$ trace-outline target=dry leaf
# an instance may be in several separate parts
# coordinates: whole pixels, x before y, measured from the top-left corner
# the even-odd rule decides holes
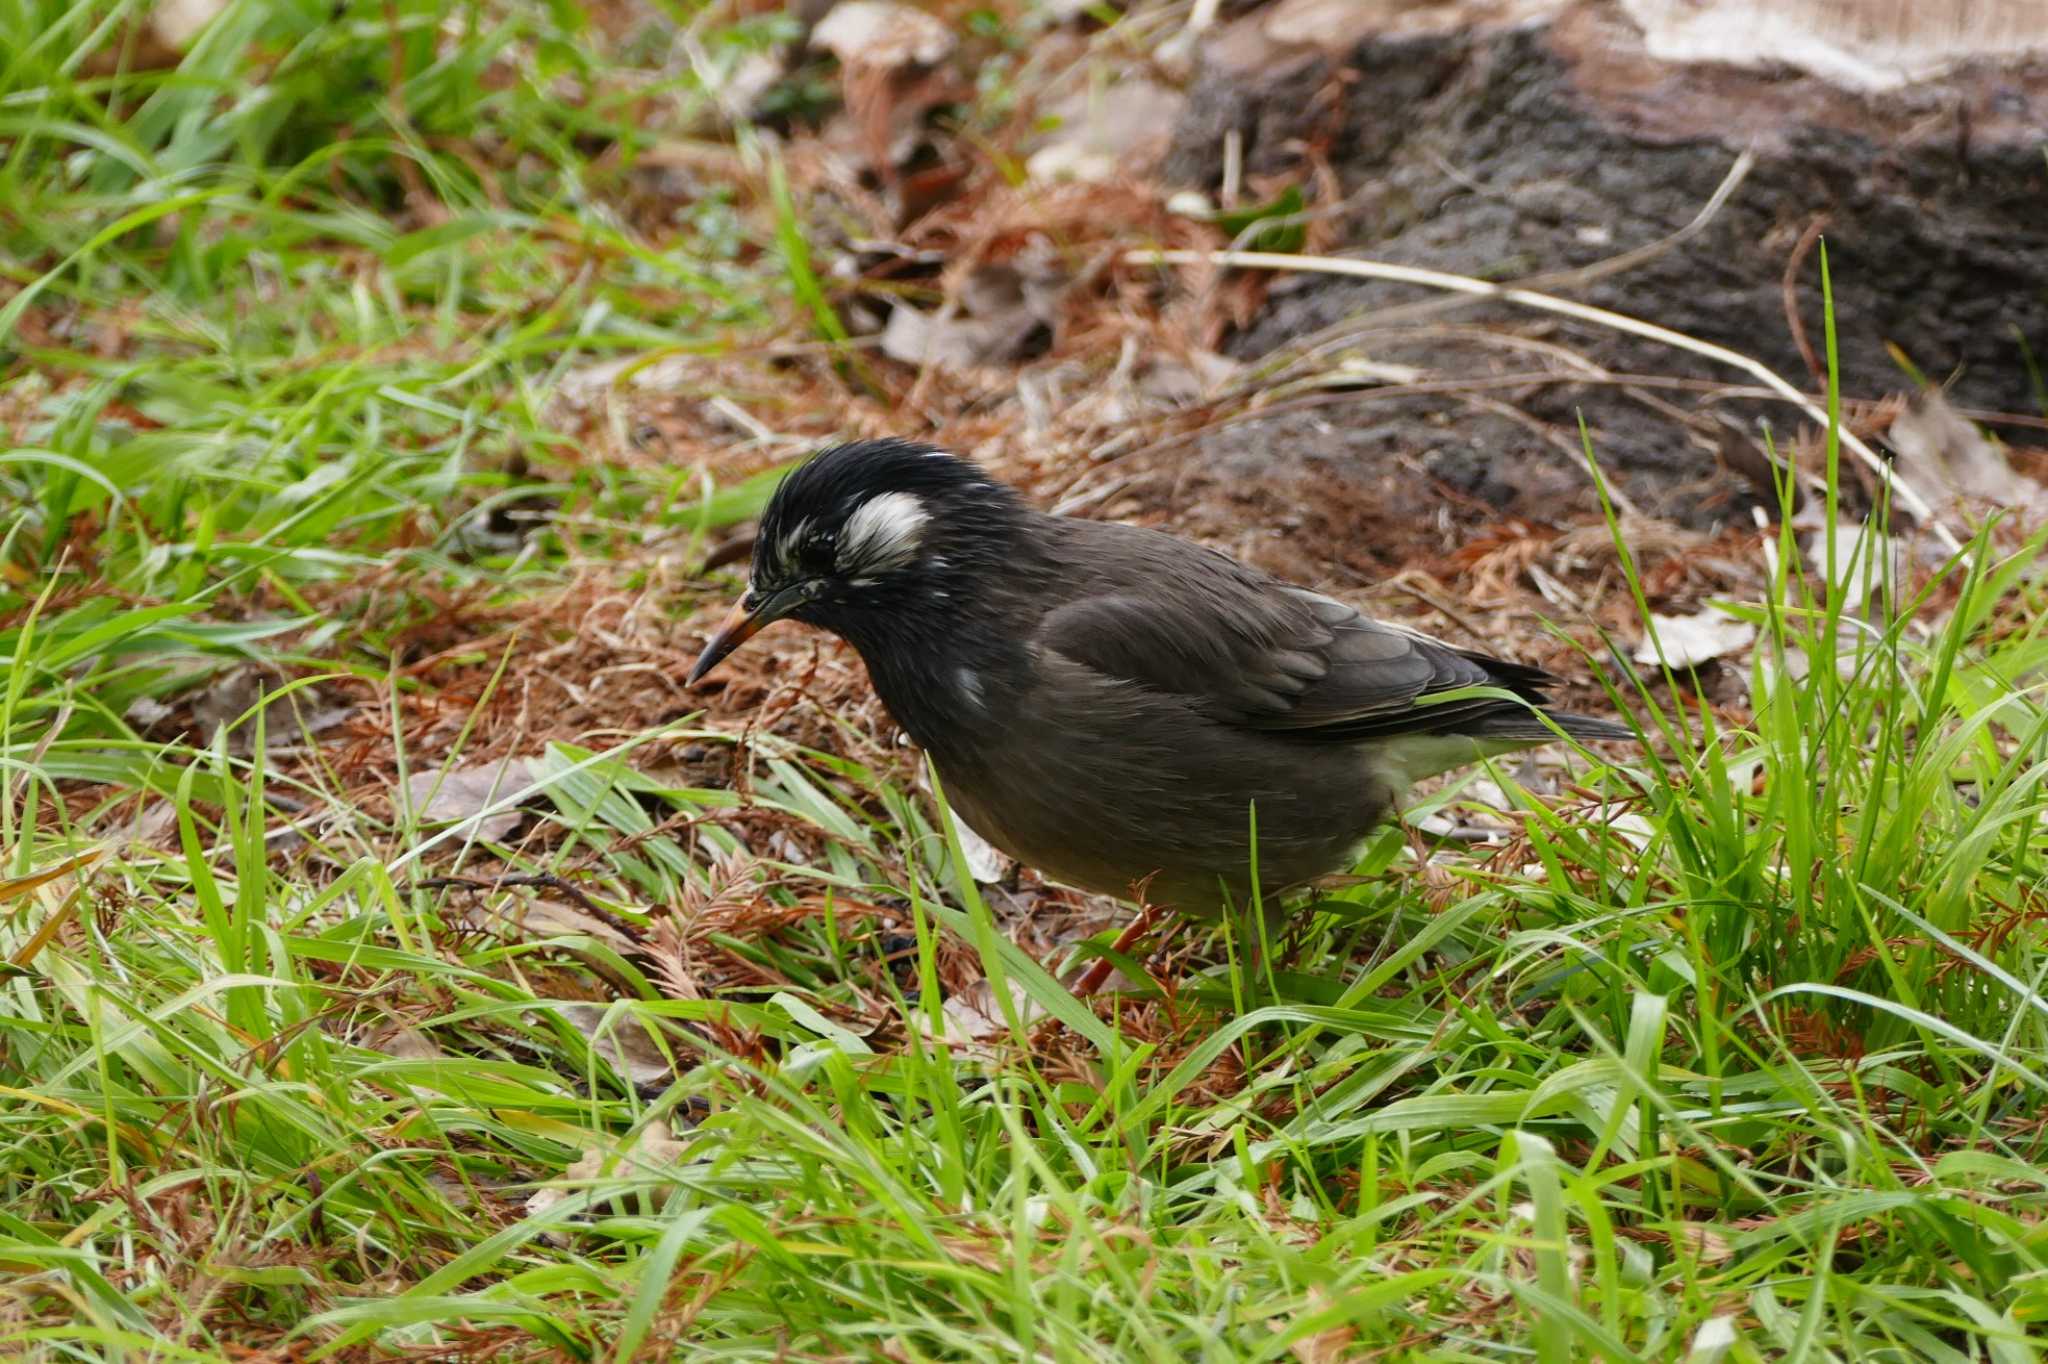
[[[972,368],[1015,348],[1023,334],[1001,319],[941,318],[899,302],[894,304],[878,344],[885,355],[904,364],[955,369]]]
[[[165,46],[180,53],[188,51],[202,30],[227,8],[231,0],[158,0],[148,7],[150,29]]]
[[[820,21],[811,33],[810,46],[831,52],[843,65],[887,69],[911,65],[932,66],[943,60],[955,47],[955,36],[942,21],[913,7],[884,0],[842,0]]]
[[[146,731],[168,719],[175,713],[175,708],[148,696],[139,696],[129,705],[124,713],[124,718],[138,730]]]
[[[564,1170],[562,1183],[576,1185],[614,1176],[637,1183],[648,1183],[653,1176],[680,1163],[686,1149],[666,1123],[649,1123],[624,1148],[586,1147],[581,1156]],[[525,1201],[527,1216],[537,1216],[562,1203],[573,1191],[552,1183],[538,1189]],[[673,1188],[657,1184],[651,1191],[656,1206],[664,1204]],[[554,1245],[565,1244],[567,1238],[556,1232],[543,1233],[543,1239]]]
[[[1135,171],[1139,152],[1155,156],[1163,150],[1186,99],[1180,93],[1139,76],[1131,76],[1104,89],[1084,88],[1062,99],[1045,112],[1058,126],[1026,160],[1027,177],[1040,184],[1073,181],[1105,183],[1125,169]]]
[[[1848,606],[1859,609],[1888,580],[1894,583],[1902,581],[1906,566],[1905,550],[1897,539],[1861,522],[1837,523],[1831,534],[1817,533],[1810,538],[1806,552],[1809,564],[1826,579],[1829,573],[1828,546],[1831,537],[1834,548],[1831,585],[1845,596]]]
[[[407,783],[408,800],[421,820],[430,823],[447,823],[469,818],[532,785],[538,770],[533,759],[509,758],[501,762],[448,769],[438,768],[412,774]],[[479,823],[478,836],[488,841],[503,838],[524,818],[518,809],[508,809]]]
[[[586,365],[566,372],[556,386],[551,399],[551,418],[559,420],[568,415],[603,405],[621,391],[665,397],[688,391],[694,383],[701,383],[705,370],[703,357],[690,354],[668,354],[651,359],[643,355],[628,355]]]
[[[365,1044],[366,1048],[402,1060],[438,1060],[445,1058],[445,1053],[431,1037],[420,1029],[407,1024],[396,1023],[371,1037]]]
[[[530,936],[557,934],[587,936],[622,953],[629,953],[639,950],[636,941],[613,925],[571,904],[551,899],[535,899],[516,914],[521,931]]]
[[[1733,1318],[1726,1316],[1713,1316],[1703,1322],[1696,1332],[1685,1359],[1687,1364],[1718,1364],[1739,1340],[1739,1334]]]
[[[1181,407],[1210,398],[1242,368],[1239,362],[1207,350],[1194,349],[1181,356],[1161,355],[1147,364],[1137,383],[1138,392],[1156,406]]]
[[[621,1075],[637,1087],[651,1087],[665,1084],[675,1078],[675,1070],[667,1055],[648,1032],[648,1024],[632,1013],[622,1013],[605,1024],[612,1011],[603,1006],[583,1003],[569,1003],[561,1007],[562,1016],[591,1041],[594,1050]]]
[[[120,834],[121,841],[146,846],[152,845],[176,829],[177,807],[174,801],[161,800],[142,808]]]
[[[985,839],[956,814],[955,827],[970,872],[977,883],[990,884],[1003,881],[1012,863],[1008,856]]]
[[[760,102],[785,75],[785,58],[779,53],[753,53],[740,61],[712,88],[711,94],[721,113],[729,120],[737,123],[751,118]]]
[[[1939,390],[1930,388],[1892,420],[1886,436],[1899,457],[1903,475],[1932,497],[1944,492],[1950,501],[2038,513],[2048,512],[2048,489],[2012,468],[2002,448],[1954,410]]]
[[[104,848],[92,848],[85,852],[73,855],[52,866],[18,877],[0,878],[0,902],[25,897],[38,888],[91,865],[104,855]]]
[[[217,730],[229,727],[228,750],[240,756],[251,752],[256,732],[256,710],[273,680],[267,670],[254,664],[242,664],[217,673],[193,697],[190,708],[192,724],[209,740]],[[262,718],[266,751],[275,751],[312,743],[317,735],[341,725],[355,711],[351,705],[321,705],[318,689],[303,689],[293,695],[265,705]],[[139,705],[130,708],[130,720],[145,725],[163,718],[155,709]]]
[[[243,665],[229,668],[217,674],[195,697],[191,706],[193,722],[203,736],[210,738],[217,729],[235,724],[254,708],[264,693],[264,676],[255,666]]]
[[[957,810],[952,812],[952,821],[971,874],[977,883],[985,885],[1001,882],[1008,874],[1013,864],[1012,860],[969,825]],[[920,774],[918,786],[929,798],[931,791],[929,780]]]
[[[1710,606],[1689,617],[1677,617],[1653,614],[1643,640],[1632,654],[1636,662],[1654,666],[1661,660],[1674,669],[1686,669],[1747,648],[1756,641],[1755,625],[1734,619]]]
[[[1012,263],[983,265],[970,272],[960,288],[953,315],[928,314],[901,303],[895,304],[879,341],[885,355],[906,364],[958,369],[1019,359],[1039,332],[1056,324],[1066,280],[1063,272],[1047,261],[1021,256]]]
[[[1357,1333],[1349,1321],[1341,1321],[1303,1339],[1292,1342],[1289,1350],[1301,1364],[1336,1364],[1347,1357]],[[1329,1295],[1319,1286],[1309,1289],[1307,1307],[1309,1315],[1320,1315],[1328,1311],[1332,1305]]]
[[[1717,1264],[1730,1258],[1734,1252],[1733,1243],[1725,1233],[1704,1224],[1686,1222],[1678,1224],[1672,1235],[1675,1243],[1683,1243],[1698,1260],[1709,1264]]]
[[[997,1003],[991,983],[984,979],[951,993],[946,999],[942,1010],[946,1041],[984,1041],[1008,1036],[1009,1025]],[[1027,1026],[1044,1013],[1015,980],[1008,983],[1012,1004],[1020,1023]],[[930,1035],[928,1016],[921,1009],[917,1014],[920,1027]]]

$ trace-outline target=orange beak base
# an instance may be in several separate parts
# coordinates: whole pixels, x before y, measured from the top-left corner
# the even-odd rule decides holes
[[[685,686],[694,686],[728,656],[775,618],[764,610],[748,611],[744,599],[734,606],[707,643],[686,678]]]

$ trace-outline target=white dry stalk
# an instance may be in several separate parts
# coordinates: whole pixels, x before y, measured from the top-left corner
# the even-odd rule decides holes
[[[1640,319],[1526,289],[1499,286],[1470,276],[1349,257],[1323,257],[1284,253],[1227,250],[1143,249],[1125,253],[1124,262],[1139,265],[1208,265],[1218,268],[1252,268],[1385,280],[1486,297],[1540,311],[1567,316],[1605,328],[1642,337],[1742,370],[1772,390],[1825,429],[1830,423],[1827,415],[1800,391],[1753,357]],[[1963,545],[1936,516],[1931,504],[1893,471],[1888,463],[1852,432],[1838,428],[1841,443],[1855,454],[1891,492],[1896,502],[1921,520],[1950,554],[1961,555]]]

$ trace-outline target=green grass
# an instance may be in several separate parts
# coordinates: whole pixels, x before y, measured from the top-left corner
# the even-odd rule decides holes
[[[683,615],[731,589],[675,570],[760,504],[763,480],[710,488],[684,464],[566,436],[549,397],[580,366],[657,350],[717,358],[838,324],[783,187],[705,191],[658,222],[625,215],[637,157],[697,130],[703,97],[665,56],[684,33],[719,63],[767,37],[658,12],[603,30],[570,7],[235,6],[175,72],[101,68],[123,12],[12,0],[0,27],[35,38],[0,54],[0,364],[0,952],[0,1357],[59,1360],[338,1357],[1118,1360],[1565,1359],[2033,1360],[2048,1302],[2047,1046],[2042,541],[1999,530],[1929,583],[1886,583],[1866,613],[1780,537],[1769,592],[1734,606],[1759,624],[1751,724],[1724,728],[1666,683],[1593,658],[1659,743],[1590,801],[1514,790],[1523,833],[1504,855],[1422,874],[1401,836],[1378,840],[1360,882],[1263,937],[1257,924],[1200,934],[1172,994],[1082,1007],[1001,931],[914,773],[841,716],[799,709],[753,739],[745,798],[720,779],[735,738],[652,681]],[[412,772],[541,751],[496,802],[526,812],[512,841],[430,816],[403,786]],[[628,931],[573,917],[522,930],[505,916],[559,887],[479,894],[422,884],[437,875],[566,877]],[[941,996],[994,983],[993,1037],[947,1032]],[[527,692],[552,668],[592,698],[573,734]],[[488,533],[493,512],[526,509],[525,534]],[[675,942],[666,905],[701,930]]]

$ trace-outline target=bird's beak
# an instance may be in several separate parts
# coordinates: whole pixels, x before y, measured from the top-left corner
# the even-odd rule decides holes
[[[685,686],[694,686],[728,656],[767,625],[784,616],[798,605],[801,599],[800,593],[793,589],[784,590],[758,599],[751,592],[736,603],[699,655],[686,679]]]

